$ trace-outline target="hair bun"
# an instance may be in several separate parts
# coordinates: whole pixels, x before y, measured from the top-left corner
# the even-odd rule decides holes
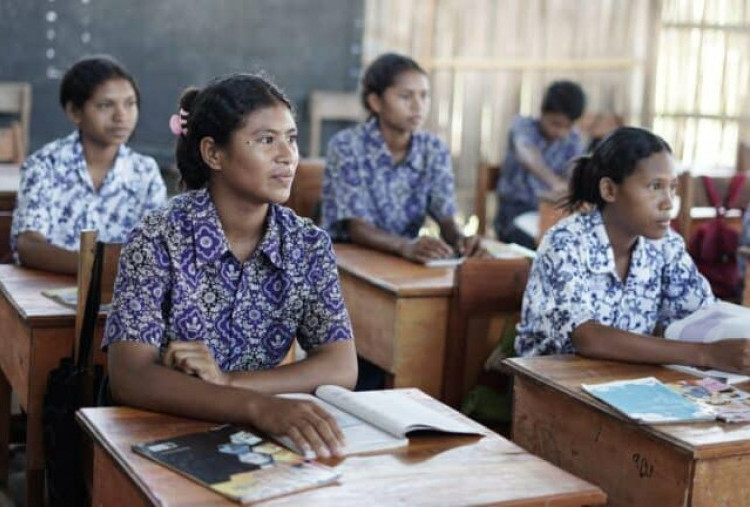
[[[192,109],[193,104],[196,98],[201,90],[196,87],[187,87],[182,93],[180,97],[179,102],[180,108],[189,113]]]

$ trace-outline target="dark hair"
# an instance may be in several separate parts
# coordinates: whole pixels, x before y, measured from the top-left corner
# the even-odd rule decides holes
[[[123,79],[128,81],[134,89],[137,102],[140,103],[140,92],[135,80],[131,74],[118,62],[113,58],[107,55],[97,55],[80,60],[67,70],[62,79],[59,92],[59,101],[64,110],[69,102],[79,109],[90,99],[99,85],[111,79]]]
[[[577,83],[570,81],[555,81],[547,89],[544,96],[542,104],[542,113],[561,113],[568,117],[571,121],[575,121],[580,118],[585,107],[586,100],[585,95],[582,89]]]
[[[369,112],[371,116],[375,114],[370,107],[367,101],[367,97],[373,93],[381,98],[386,89],[393,85],[397,77],[402,73],[406,71],[416,71],[426,75],[424,69],[414,60],[406,56],[394,53],[387,53],[380,56],[369,65],[362,78],[361,87],[361,101],[364,108]]]
[[[605,203],[600,194],[599,183],[602,178],[607,177],[619,185],[634,172],[638,162],[652,155],[663,151],[672,152],[668,143],[658,136],[645,129],[634,127],[620,127],[609,134],[600,142],[591,154],[580,157],[574,161],[568,196],[562,201],[562,206],[572,212],[579,208],[584,202],[596,205],[600,209],[604,207]]]
[[[294,109],[290,101],[279,88],[263,77],[249,74],[235,74],[230,76],[216,79],[211,82],[202,90],[192,87],[182,91],[179,107],[188,113],[187,126],[187,133],[178,137],[176,152],[177,165],[187,189],[203,188],[208,182],[212,169],[205,163],[200,152],[200,141],[206,137],[211,137],[218,146],[223,147],[228,145],[232,133],[244,126],[247,116],[257,110],[283,104],[293,113]]]

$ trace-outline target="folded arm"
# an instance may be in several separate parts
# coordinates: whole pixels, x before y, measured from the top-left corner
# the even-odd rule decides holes
[[[35,231],[26,231],[19,234],[17,241],[17,246],[18,256],[21,264],[31,268],[66,274],[76,274],[78,266],[78,252],[62,248],[49,243],[46,237],[39,232]]]

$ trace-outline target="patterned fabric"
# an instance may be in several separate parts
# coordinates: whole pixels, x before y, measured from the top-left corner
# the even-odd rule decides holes
[[[530,205],[536,209],[538,194],[548,188],[546,184],[521,165],[514,147],[516,143],[533,146],[539,150],[547,166],[557,175],[564,175],[567,163],[573,158],[583,153],[585,149],[582,139],[577,130],[573,129],[566,138],[550,142],[546,140],[542,134],[539,120],[534,118],[518,116],[512,122],[508,140],[508,151],[503,162],[497,187],[497,192],[501,200],[518,202]]]
[[[707,281],[699,272],[686,251],[682,238],[670,230],[665,238],[652,241],[639,236],[633,251],[628,275],[623,284],[616,271],[613,251],[599,210],[569,217],[550,229],[544,237],[534,262],[524,297],[516,345],[517,354],[527,356],[576,352],[570,337],[573,329],[591,319],[604,325],[641,334],[652,335],[658,324],[665,327],[715,300]]]
[[[95,229],[99,231],[99,239],[108,242],[123,242],[129,232],[148,211],[161,207],[166,203],[166,188],[154,159],[137,153],[124,145],[120,146],[114,165],[107,174],[99,190],[95,190],[87,169],[79,132],[77,131],[68,136],[49,143],[29,157],[21,167],[21,181],[11,229],[11,246],[17,261],[17,239],[19,234],[26,231],[36,231],[45,236],[51,244],[70,250],[79,249],[80,232],[85,229]]]
[[[270,206],[264,235],[254,253],[242,264],[231,252],[209,193],[205,189],[186,193],[172,199],[167,208],[148,215],[133,231],[122,253],[111,312],[108,317],[103,347],[115,342],[130,341],[154,345],[163,352],[171,340],[202,340],[207,344],[219,366],[224,371],[270,369],[284,359],[295,337],[306,351],[334,341],[351,339],[353,335],[342,295],[330,238],[307,219],[299,218],[289,209],[276,205]]]
[[[449,152],[446,145],[432,133],[417,130],[412,136],[407,156],[396,166],[379,128],[375,117],[364,123],[336,134],[329,142],[322,194],[322,227],[328,231],[334,241],[345,241],[349,239],[343,221],[353,218],[361,219],[389,233],[410,238],[416,237],[428,214],[438,222],[453,217],[456,211],[454,196],[454,182]]]

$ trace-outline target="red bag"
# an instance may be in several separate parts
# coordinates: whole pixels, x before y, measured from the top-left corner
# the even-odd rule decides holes
[[[725,223],[724,219],[727,209],[734,208],[745,181],[745,174],[739,173],[733,177],[723,203],[721,203],[713,179],[702,175],[702,181],[709,201],[716,210],[716,218],[699,226],[691,236],[688,245],[688,251],[694,260],[698,269],[708,280],[715,295],[720,298],[734,300],[740,297],[741,282],[738,270],[736,254],[739,244],[739,233]]]

